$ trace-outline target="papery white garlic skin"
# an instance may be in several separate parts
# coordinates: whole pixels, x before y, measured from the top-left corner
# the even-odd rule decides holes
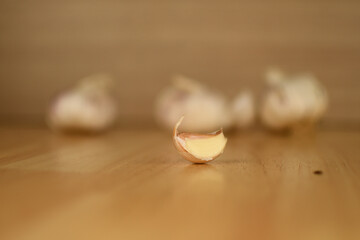
[[[261,119],[264,125],[272,129],[282,129],[291,128],[300,124],[312,124],[318,121],[323,116],[326,111],[328,103],[328,97],[324,88],[312,74],[300,74],[293,76],[287,76],[278,70],[275,73],[267,73],[267,81],[269,85],[269,89],[265,95],[260,112]]]
[[[62,93],[55,99],[50,108],[47,118],[47,122],[50,127],[55,130],[64,131],[96,132],[103,131],[113,124],[116,118],[116,104],[111,92],[112,79],[108,75],[101,74],[90,76],[81,80],[78,85]]]
[[[158,123],[165,128],[172,129],[180,117],[184,115],[186,116],[181,126],[182,130],[190,132],[207,132],[221,127],[228,128],[232,123],[232,116],[230,107],[228,102],[224,96],[213,92],[209,90],[204,86],[194,80],[181,76],[176,76],[173,81],[173,84],[167,88],[159,95],[155,104],[155,117]]]
[[[246,90],[241,92],[234,98],[232,106],[232,110],[234,119],[234,125],[239,128],[241,129],[245,129],[250,127],[254,123],[256,114],[255,107],[255,100],[252,92],[248,90]]]

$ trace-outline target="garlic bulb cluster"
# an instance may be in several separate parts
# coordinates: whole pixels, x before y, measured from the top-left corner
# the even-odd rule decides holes
[[[183,131],[194,132],[206,132],[221,128],[229,128],[232,124],[232,117],[231,108],[226,98],[222,95],[211,91],[199,83],[191,79],[181,76],[176,76],[173,80],[172,85],[165,89],[158,97],[155,104],[155,117],[159,124],[170,130],[184,114],[185,118],[181,127]]]
[[[240,92],[234,99],[232,103],[232,108],[234,123],[235,126],[240,129],[245,129],[250,127],[255,121],[256,114],[255,107],[255,100],[254,96],[252,92],[248,90],[243,90],[245,91]]]
[[[300,124],[312,124],[318,121],[323,116],[327,109],[328,101],[328,97],[324,88],[312,74],[300,74],[292,76],[287,76],[281,70],[273,69],[266,73],[266,79],[269,86],[268,90],[265,95],[263,101],[260,111],[260,116],[263,124],[269,128],[274,129],[286,129],[291,128]]]
[[[112,83],[112,79],[107,75],[100,74],[87,77],[83,79],[74,87],[60,94],[52,103],[47,118],[47,122],[50,127],[55,130],[66,131],[97,132],[104,130],[110,126],[115,121],[116,115],[116,104],[111,92]]]

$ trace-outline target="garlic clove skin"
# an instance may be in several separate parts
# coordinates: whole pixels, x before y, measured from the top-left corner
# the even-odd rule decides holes
[[[255,106],[255,100],[253,95],[251,91],[247,90],[241,92],[237,95],[233,101],[232,106],[232,110],[234,118],[234,124],[237,128],[244,129],[248,128],[254,123],[256,115]]]
[[[116,104],[110,90],[112,79],[106,75],[94,75],[81,80],[78,85],[71,89],[62,93],[55,99],[50,108],[47,118],[47,122],[51,129],[56,131],[75,132],[99,132],[104,130],[113,124],[116,118]]]
[[[176,124],[173,131],[173,142],[176,148],[181,155],[183,157],[187,160],[194,163],[207,163],[214,160],[222,154],[226,145],[227,141],[223,134],[223,130],[222,129],[212,133],[202,134],[182,132],[179,134],[178,129],[184,118],[184,115]]]
[[[313,123],[319,120],[325,113],[327,109],[328,105],[328,96],[325,88],[318,82],[316,78],[312,75],[306,74],[308,75],[301,75],[297,77],[298,85],[302,85],[302,91],[304,94],[304,99],[307,103],[307,113],[306,117],[304,121],[306,122]]]
[[[185,115],[187,116],[182,125],[182,129],[189,132],[208,132],[213,129],[217,129],[221,127],[228,128],[233,124],[233,118],[231,108],[227,100],[223,95],[215,93],[209,90],[203,85],[191,79],[182,76],[178,76],[173,79],[173,84],[160,93],[155,103],[155,117],[160,126],[171,130],[181,116]]]

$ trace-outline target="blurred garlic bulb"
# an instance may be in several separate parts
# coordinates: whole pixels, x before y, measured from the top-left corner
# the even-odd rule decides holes
[[[255,100],[252,92],[248,90],[246,90],[241,92],[237,95],[233,101],[232,105],[232,109],[234,118],[234,122],[235,126],[241,129],[245,129],[249,127],[254,123],[255,119],[256,112],[255,111]]]
[[[165,128],[172,129],[173,127],[181,116],[185,115],[186,117],[181,127],[183,131],[196,132],[203,132],[212,131],[219,128],[228,128],[232,123],[232,114],[228,103],[225,97],[209,90],[201,84],[191,79],[181,76],[176,76],[173,80],[172,85],[166,88],[158,97],[155,104],[155,116],[158,123]]]
[[[300,74],[292,76],[287,76],[279,70],[275,69],[271,69],[266,73],[266,78],[269,88],[264,98],[260,113],[263,124],[272,129],[284,129],[293,127],[300,124],[312,124],[318,121],[323,116],[327,109],[328,101],[328,97],[324,88],[312,74]]]
[[[106,129],[113,123],[116,117],[116,104],[111,92],[113,80],[107,75],[100,74],[87,77],[83,79],[75,86],[73,88],[63,92],[55,99],[50,108],[47,119],[48,124],[53,130],[69,131],[98,132]]]

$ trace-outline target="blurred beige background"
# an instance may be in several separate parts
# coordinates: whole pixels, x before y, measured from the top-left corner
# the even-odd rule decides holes
[[[360,122],[360,1],[322,0],[305,1],[273,0],[266,1],[202,0],[162,1],[158,0],[120,1],[71,0],[63,1],[34,0],[30,1],[8,0],[0,2],[0,121],[41,122],[51,96],[83,77],[93,73],[104,72],[111,73],[116,78],[121,119],[125,122],[142,123],[152,119],[153,98],[166,85],[173,74],[181,73],[200,80],[232,96],[240,89],[247,86],[259,91],[263,85],[262,78],[265,69],[269,66],[278,66],[290,71],[308,70],[314,73],[329,89],[331,104],[325,123],[358,126]]]

